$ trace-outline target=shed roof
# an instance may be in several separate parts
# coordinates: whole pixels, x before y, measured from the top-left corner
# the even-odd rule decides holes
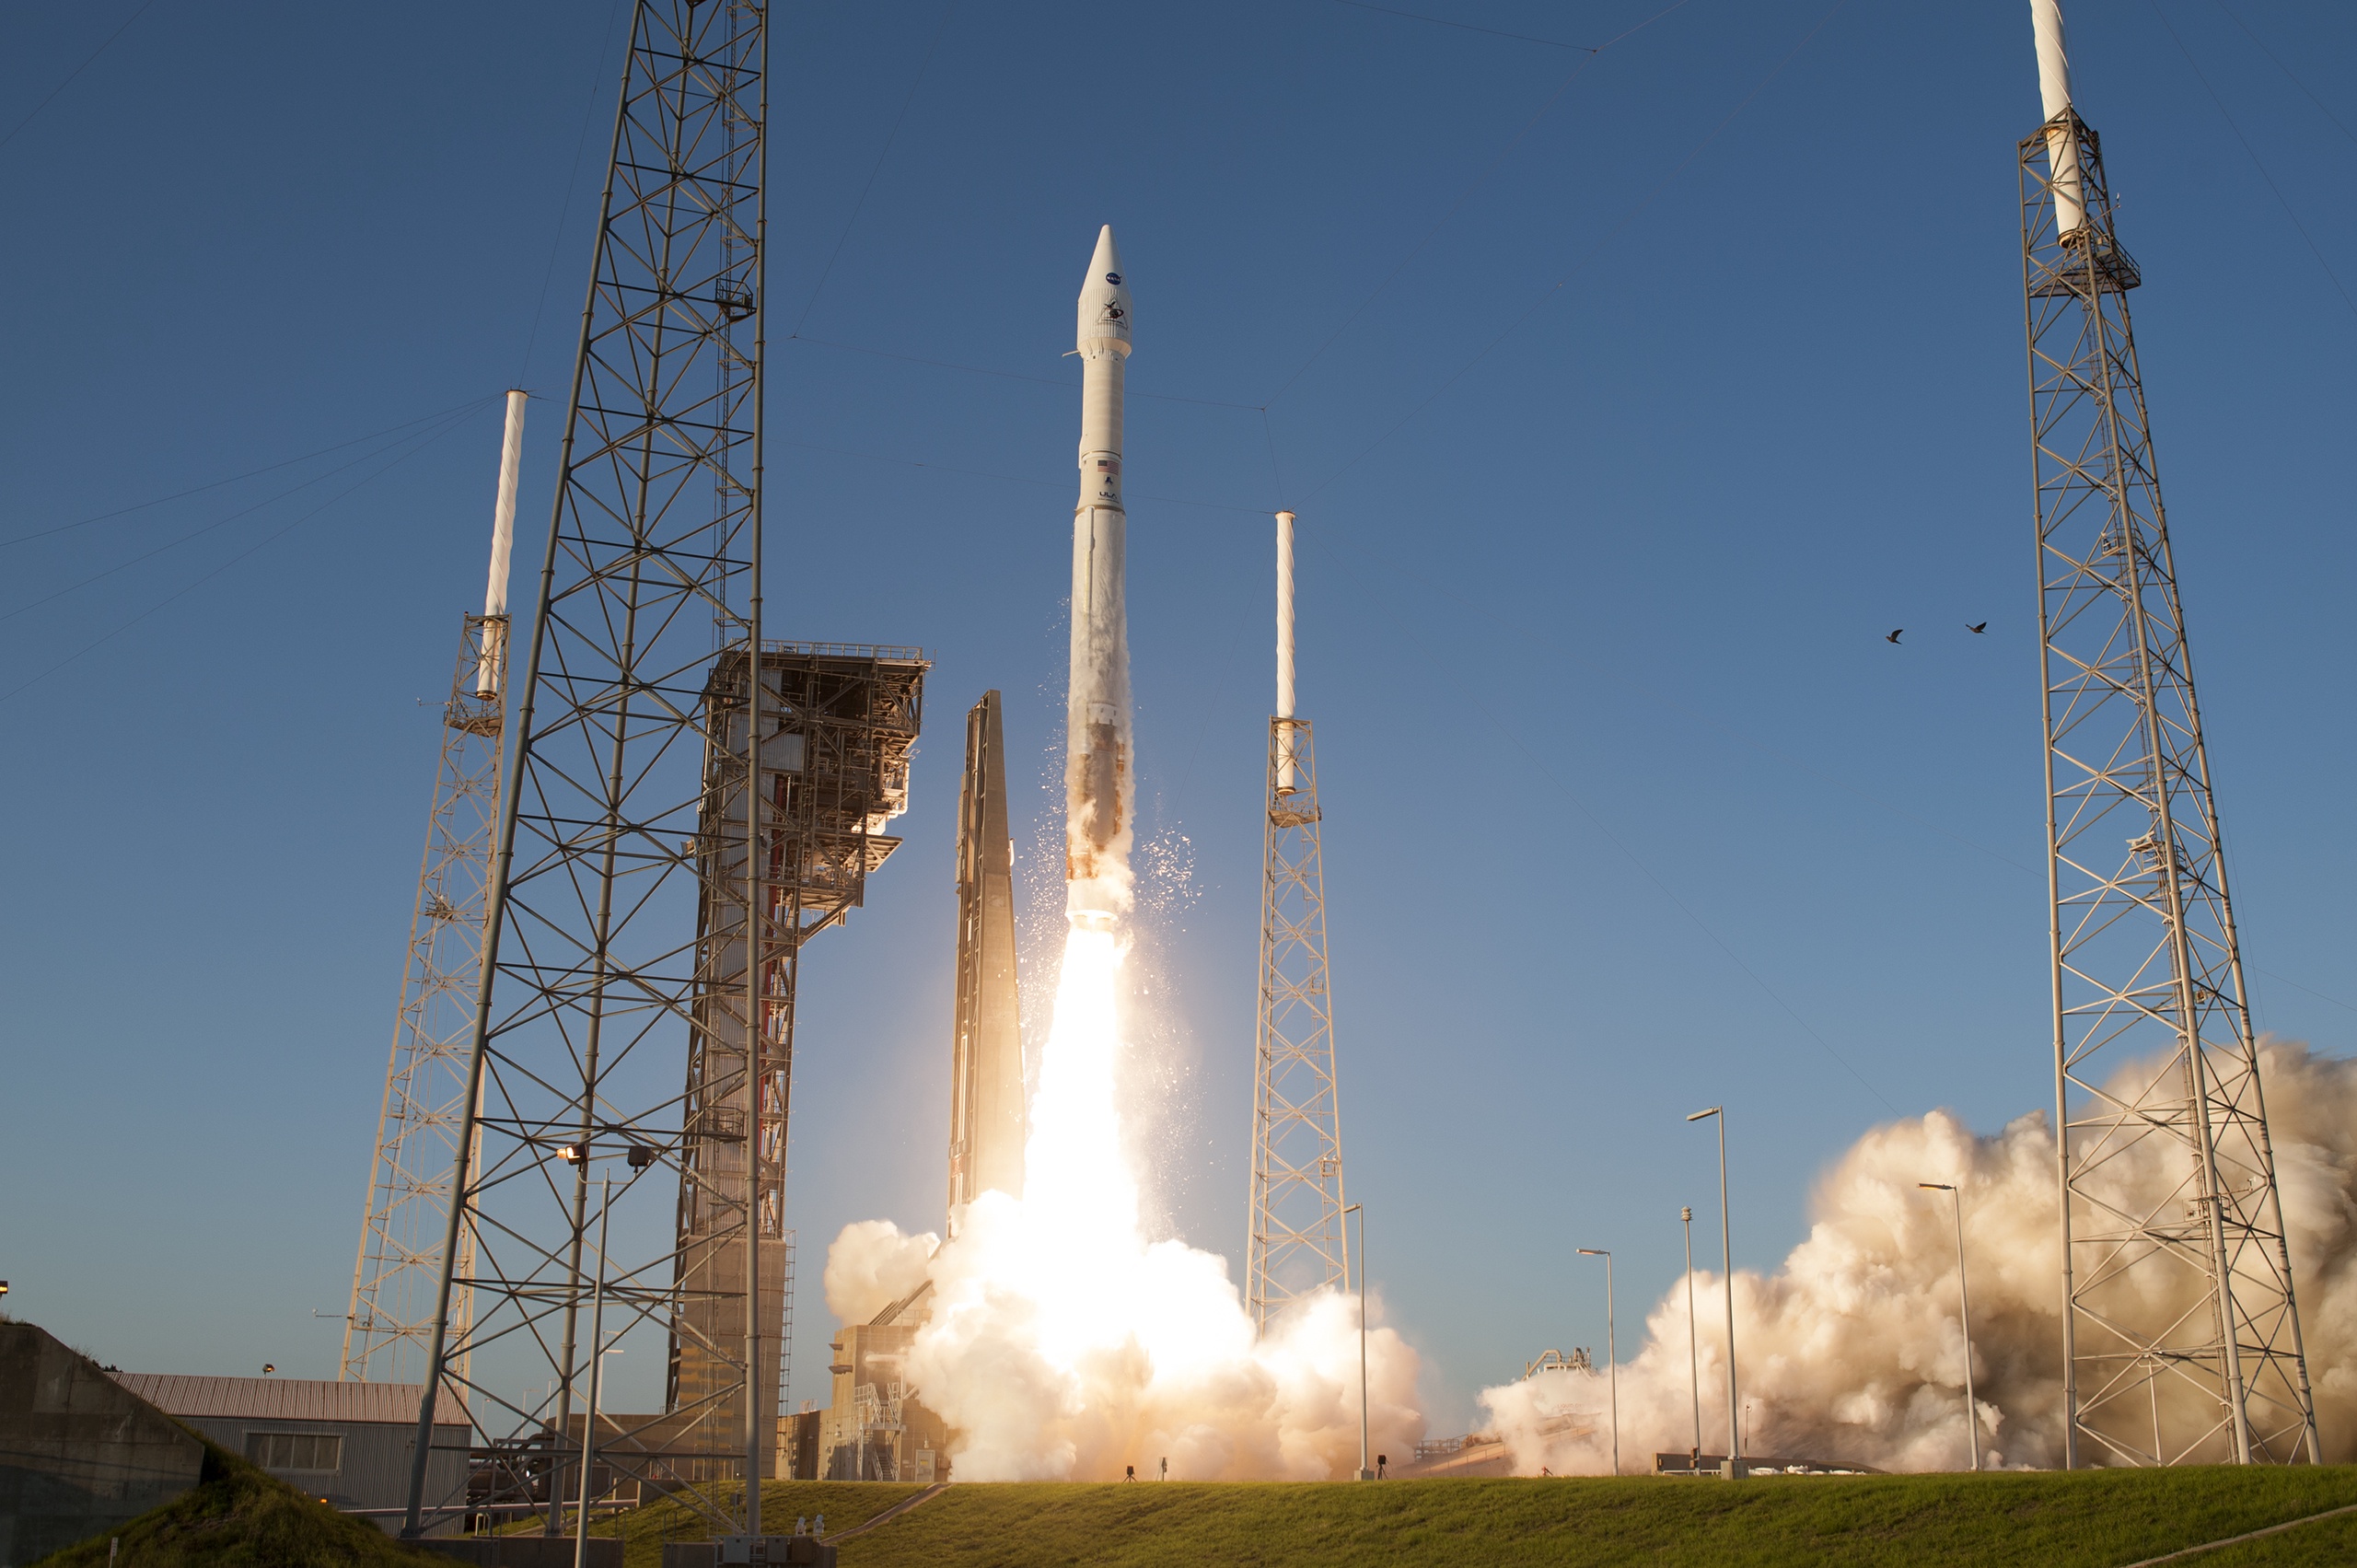
[[[186,1417],[354,1423],[413,1423],[417,1419],[423,1385],[264,1377],[189,1376],[117,1372],[114,1376],[124,1388],[168,1414]]]

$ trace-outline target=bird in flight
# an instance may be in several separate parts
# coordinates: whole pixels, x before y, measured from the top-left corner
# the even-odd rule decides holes
[[[1895,645],[1899,643],[1903,628],[1894,630],[1887,634],[1887,641]]]
[[[1984,633],[1988,622],[1985,621],[1980,623],[1968,625],[1968,631],[1977,634]]]

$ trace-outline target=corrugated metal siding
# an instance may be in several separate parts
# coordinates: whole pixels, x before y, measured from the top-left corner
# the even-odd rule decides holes
[[[116,1372],[115,1379],[130,1391],[169,1414],[183,1418],[224,1417],[277,1421],[319,1421],[414,1423],[424,1386],[418,1385],[261,1377],[199,1376]]]

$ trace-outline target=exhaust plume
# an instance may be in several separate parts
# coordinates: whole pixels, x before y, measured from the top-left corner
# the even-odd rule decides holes
[[[2060,1268],[2054,1136],[2044,1111],[2021,1116],[1993,1136],[1977,1136],[1945,1110],[1874,1128],[1819,1182],[1811,1233],[1771,1276],[1737,1270],[1735,1280],[1738,1373],[1749,1413],[1742,1451],[1747,1455],[1856,1463],[1900,1472],[1963,1469],[1968,1463],[1955,1235],[1945,1195],[1920,1191],[1919,1181],[1950,1182],[1960,1190],[1972,1309],[1972,1363],[1984,1465],[2043,1469],[2061,1462]],[[2263,1041],[2258,1051],[2325,1460],[2357,1461],[2357,1061],[2320,1057],[2297,1042]],[[1549,1373],[1480,1394],[1520,1473],[1606,1473],[1610,1465],[1605,1373]],[[1620,1375],[1623,1459],[1696,1446],[1688,1362],[1687,1288],[1681,1278],[1648,1313],[1646,1342]],[[1725,1415],[1709,1403],[1725,1377],[1722,1277],[1697,1271],[1695,1288],[1704,1404],[1700,1447],[1726,1452]],[[2166,1194],[2180,1175],[2156,1168],[2122,1174],[2153,1195]]]

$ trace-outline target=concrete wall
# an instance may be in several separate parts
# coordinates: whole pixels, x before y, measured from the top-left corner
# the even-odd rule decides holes
[[[0,1568],[17,1568],[166,1504],[198,1484],[204,1450],[197,1436],[122,1388],[96,1365],[32,1324],[0,1322]]]

